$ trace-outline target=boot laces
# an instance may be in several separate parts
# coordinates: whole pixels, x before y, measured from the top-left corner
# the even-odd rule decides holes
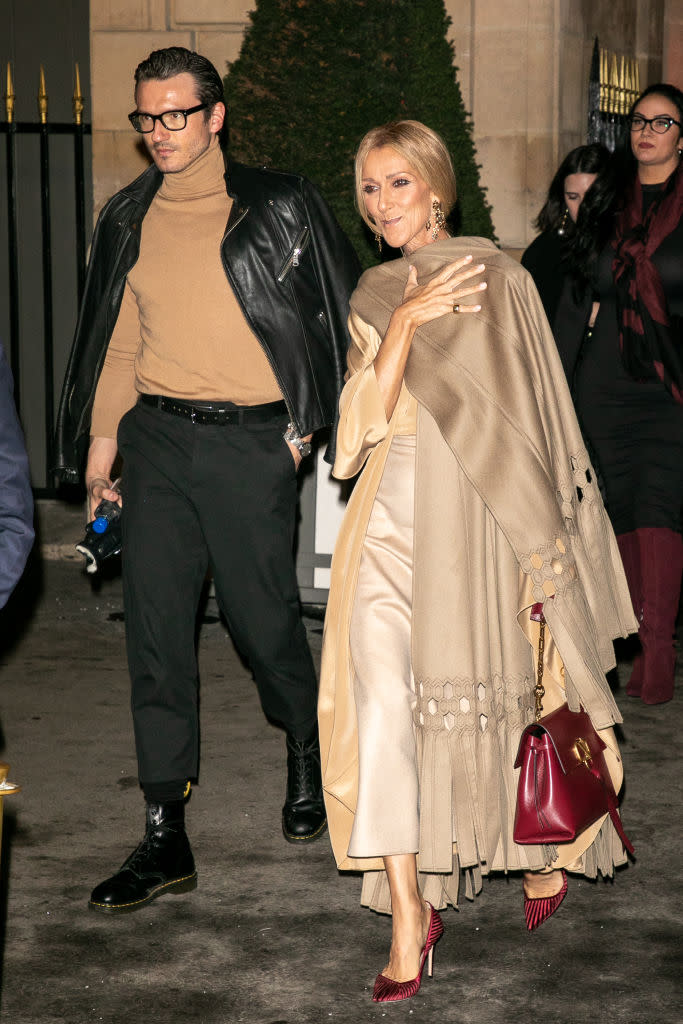
[[[317,799],[317,793],[315,765],[318,760],[317,751],[314,745],[306,741],[293,741],[289,740],[289,783],[290,799],[294,798]]]
[[[163,829],[164,832],[174,832],[175,830],[167,824],[162,826],[149,824],[143,838],[137,847],[131,854],[125,863],[124,867],[134,872],[139,873],[137,869],[140,862],[148,868],[149,858],[159,852],[159,844],[155,841],[161,838],[158,833]]]

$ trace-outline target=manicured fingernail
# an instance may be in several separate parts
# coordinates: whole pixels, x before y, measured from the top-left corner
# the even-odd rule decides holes
[[[485,269],[485,265],[483,264],[479,264],[476,269],[478,270],[476,271],[482,271]]]
[[[482,282],[481,284],[480,282],[479,289],[482,290],[483,290],[487,288],[487,282]]]
[[[473,257],[472,256],[471,254],[470,254],[465,257],[466,262],[467,261],[471,261]]]
[[[481,311],[482,308],[480,304],[478,304],[473,307],[474,311]]]

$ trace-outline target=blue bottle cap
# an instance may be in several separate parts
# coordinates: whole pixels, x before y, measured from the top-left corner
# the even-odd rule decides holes
[[[93,520],[92,527],[93,531],[98,534],[102,534],[107,531],[109,524],[109,520],[103,516],[99,516]]]

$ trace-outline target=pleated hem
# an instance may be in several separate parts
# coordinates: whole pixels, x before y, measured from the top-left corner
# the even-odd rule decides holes
[[[614,868],[626,863],[626,854],[609,816],[591,826],[570,844],[523,845],[513,842],[513,832],[519,771],[514,766],[520,734],[532,715],[529,682],[524,678],[499,677],[483,683],[460,679],[418,681],[414,713],[420,794],[418,872],[422,894],[435,908],[456,907],[462,889],[470,901],[481,891],[483,877],[495,873],[539,871],[562,867],[590,878],[614,876]],[[390,893],[385,871],[365,871],[360,903],[380,913],[391,913]]]
[[[457,910],[461,894],[471,902],[482,892],[483,878],[492,874],[520,874],[521,885],[521,870],[541,870],[560,866],[557,862],[561,857],[561,846],[539,846],[535,847],[520,847],[520,849],[537,851],[536,864],[522,869],[489,869],[488,865],[479,863],[466,867],[462,866],[455,847],[452,854],[452,870],[448,872],[430,872],[418,869],[418,879],[420,890],[424,898],[440,911],[450,906]],[[608,816],[594,840],[582,855],[563,865],[571,874],[579,874],[591,879],[601,876],[609,878],[614,877],[614,869],[626,863],[627,858],[617,833]],[[360,901],[362,905],[378,913],[391,915],[391,897],[386,871],[364,871]]]

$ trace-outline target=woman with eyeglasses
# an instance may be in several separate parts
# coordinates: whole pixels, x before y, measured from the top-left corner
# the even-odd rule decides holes
[[[612,237],[598,259],[595,288],[599,309],[593,329],[586,335],[574,376],[574,397],[585,438],[595,454],[604,485],[607,507],[616,533],[640,627],[641,652],[636,657],[626,693],[654,705],[671,700],[674,690],[675,652],[673,642],[683,569],[683,173],[681,169],[683,93],[673,85],[661,83],[646,88],[631,109],[626,183]]]

